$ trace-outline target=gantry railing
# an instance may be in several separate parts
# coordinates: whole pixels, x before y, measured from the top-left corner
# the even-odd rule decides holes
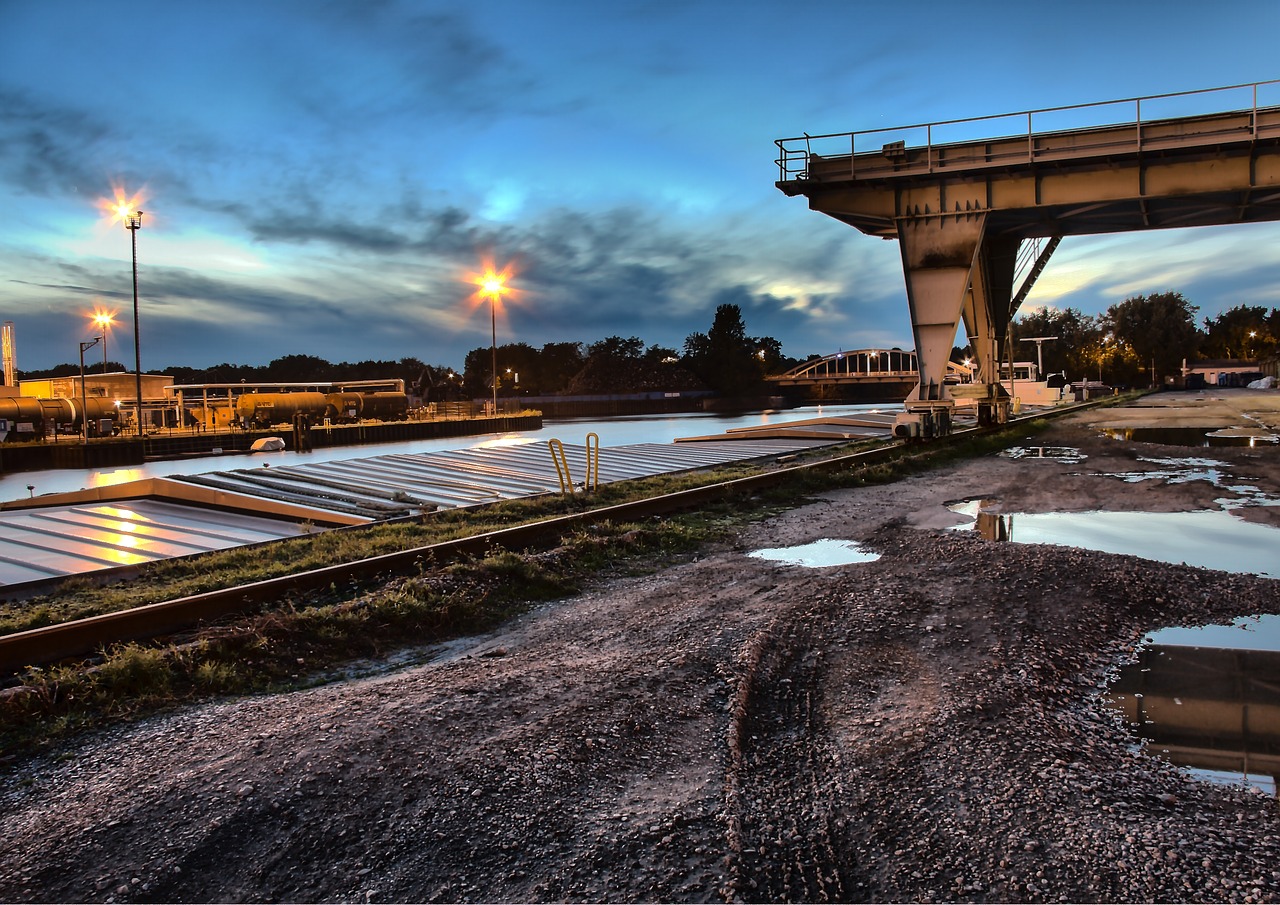
[[[1280,79],[1214,88],[886,128],[777,139],[779,183],[828,178],[861,179],[928,174],[961,167],[1005,166],[1108,153],[1133,153],[1280,137]],[[841,161],[837,166],[827,166],[833,156]]]

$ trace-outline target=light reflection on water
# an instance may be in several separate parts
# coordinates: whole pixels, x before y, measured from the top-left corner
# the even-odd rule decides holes
[[[1140,428],[1105,428],[1101,430],[1105,436],[1122,441],[1194,447],[1248,447],[1252,448],[1274,446],[1280,439],[1275,433],[1264,428],[1252,427],[1229,428],[1225,429],[1184,427]]]
[[[981,515],[993,516],[998,535],[993,537],[984,525],[983,535],[989,538],[1027,544],[1041,543],[1136,556],[1156,561],[1271,577],[1280,577],[1280,529],[1238,518],[1227,511],[1203,510],[1188,512],[1130,512],[1096,511],[1073,513],[1006,513],[983,504],[989,501],[973,500],[951,506],[952,511],[975,518],[975,528],[980,526]]]
[[[754,551],[747,555],[753,557],[808,568],[819,568],[877,561],[881,555],[865,550],[856,542],[845,540],[823,539],[811,543],[782,548],[771,548]]]

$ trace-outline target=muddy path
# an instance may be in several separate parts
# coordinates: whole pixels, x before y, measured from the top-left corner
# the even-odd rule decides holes
[[[2,793],[0,899],[7,901],[1101,901],[1143,900],[1268,901],[1280,898],[1280,810],[1264,795],[1198,782],[1140,750],[1098,693],[1145,632],[1170,624],[1200,624],[1250,612],[1280,612],[1280,589],[1274,580],[1058,547],[993,543],[948,527],[964,521],[944,504],[982,496],[1019,511],[1129,507],[1175,511],[1210,506],[1243,484],[1280,499],[1280,458],[1274,450],[1214,449],[1224,480],[1123,480],[1114,473],[1162,469],[1188,451],[1106,441],[1077,421],[1054,427],[1036,443],[1076,449],[1084,459],[984,457],[886,486],[833,492],[750,527],[732,542],[644,577],[622,580],[530,613],[493,635],[442,648],[425,664],[305,691],[211,704],[115,730],[35,762]],[[752,557],[749,552],[824,538],[859,540],[879,560],[806,570]],[[1250,516],[1274,525],[1280,507],[1254,506]]]

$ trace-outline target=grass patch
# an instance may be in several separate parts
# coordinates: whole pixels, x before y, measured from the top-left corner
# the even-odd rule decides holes
[[[0,691],[0,764],[83,731],[217,696],[253,694],[315,684],[345,664],[492,629],[541,602],[565,597],[608,577],[646,573],[728,537],[746,523],[794,506],[820,491],[885,482],[959,459],[1004,449],[1016,433],[1012,430],[944,444],[902,447],[884,461],[789,471],[784,480],[683,512],[626,523],[601,522],[577,527],[539,547],[522,550],[492,549],[487,555],[449,564],[421,563],[417,574],[364,586],[336,587],[154,643],[122,643],[85,662],[29,670],[18,685]],[[67,581],[56,594],[0,608],[0,631],[9,632],[434,543],[585,510],[697,487],[777,469],[772,463],[656,477],[608,485],[589,497],[528,499],[436,514],[424,520],[309,535],[272,544],[269,556],[259,548],[244,548],[154,564],[133,581],[101,588],[85,578]],[[1044,426],[1040,424],[1015,428],[1019,440]],[[801,461],[820,462],[824,457],[810,454]]]

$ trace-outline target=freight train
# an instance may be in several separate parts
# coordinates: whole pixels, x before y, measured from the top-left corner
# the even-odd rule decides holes
[[[387,392],[362,393],[349,391],[326,393],[317,392],[247,393],[240,396],[236,402],[236,412],[241,424],[247,427],[262,428],[277,424],[291,423],[301,415],[314,425],[327,420],[333,423],[348,423],[364,420],[393,421],[405,420],[408,416],[408,397],[405,393]]]
[[[119,432],[118,425],[120,414],[114,402],[100,397],[90,397],[84,400],[64,398],[42,399],[31,397],[0,397],[0,422],[4,423],[0,430],[5,440],[30,440],[41,439],[48,434],[80,432],[85,416],[89,415],[89,436],[110,435]]]

